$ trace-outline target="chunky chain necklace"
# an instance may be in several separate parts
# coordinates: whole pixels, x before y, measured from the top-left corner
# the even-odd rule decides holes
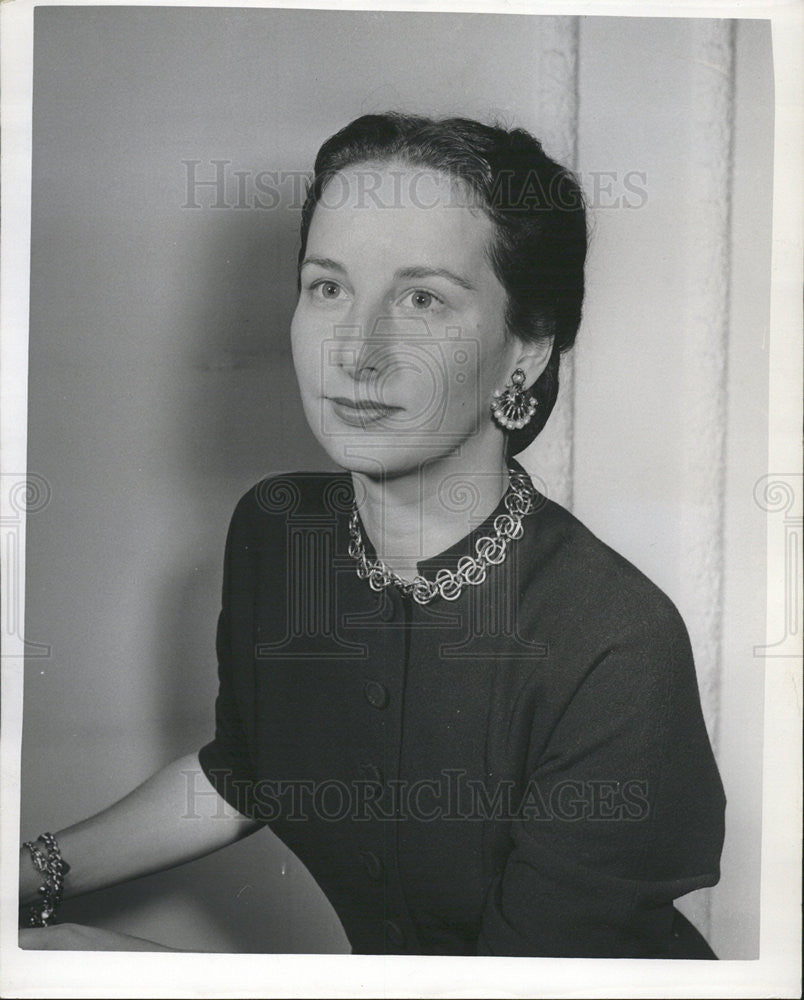
[[[356,571],[359,578],[368,580],[370,588],[378,592],[393,584],[420,604],[427,604],[438,595],[452,602],[458,598],[467,584],[474,586],[482,584],[486,578],[488,567],[502,563],[506,557],[509,542],[520,538],[523,533],[522,518],[533,510],[535,490],[529,476],[509,468],[510,483],[504,501],[507,512],[497,515],[493,522],[494,536],[484,535],[475,541],[476,556],[465,555],[460,558],[454,571],[445,568],[439,569],[433,581],[418,574],[413,581],[408,581],[392,570],[379,558],[371,559],[367,557],[360,527],[357,506],[353,503],[349,525],[350,539],[348,554],[357,561]]]

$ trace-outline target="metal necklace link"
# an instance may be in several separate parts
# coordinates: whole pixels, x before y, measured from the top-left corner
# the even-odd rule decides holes
[[[489,566],[501,564],[505,560],[509,544],[523,536],[522,518],[533,510],[535,490],[529,476],[509,469],[510,483],[504,501],[507,512],[497,515],[493,522],[494,536],[484,535],[475,541],[476,556],[465,555],[460,558],[454,571],[446,568],[439,569],[432,581],[419,574],[410,582],[391,569],[379,558],[369,559],[366,554],[356,504],[353,503],[349,524],[350,540],[348,548],[349,555],[357,562],[356,572],[360,579],[368,580],[370,588],[378,593],[392,584],[420,604],[427,604],[438,595],[451,602],[459,597],[466,585],[477,586],[485,581]]]

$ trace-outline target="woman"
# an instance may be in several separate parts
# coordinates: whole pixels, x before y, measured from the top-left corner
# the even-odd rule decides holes
[[[355,952],[624,957],[714,957],[704,941],[673,907],[674,898],[717,881],[725,800],[702,718],[687,632],[669,599],[565,510],[541,495],[514,456],[539,434],[556,400],[560,354],[572,345],[580,322],[586,238],[584,203],[577,183],[529,134],[469,122],[389,114],[362,116],[323,144],[302,217],[298,302],[291,329],[294,360],[309,426],[344,474],[279,476],[259,483],[237,505],[228,536],[218,643],[220,684],[215,738],[198,753],[173,763],[103,814],[23,849],[22,902],[32,904],[41,868],[46,919],[62,890],[60,856],[71,864],[62,889],[76,894],[190,860],[269,824],[308,867],[335,906]],[[83,928],[27,932],[30,947],[155,947]],[[185,823],[186,772],[201,763],[193,809],[206,821]]]

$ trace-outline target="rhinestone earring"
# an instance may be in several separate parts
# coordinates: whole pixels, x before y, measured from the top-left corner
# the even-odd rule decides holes
[[[495,389],[491,409],[492,413],[497,422],[504,428],[508,430],[521,429],[527,424],[534,414],[537,407],[537,400],[522,388],[525,381],[525,372],[520,368],[516,368],[512,374],[510,382],[503,391]]]

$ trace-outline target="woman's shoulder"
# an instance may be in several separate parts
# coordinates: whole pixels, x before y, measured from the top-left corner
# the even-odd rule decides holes
[[[235,508],[232,520],[233,525],[257,528],[262,524],[268,525],[277,517],[288,518],[297,517],[304,518],[316,515],[335,517],[351,509],[353,491],[349,474],[345,472],[317,471],[289,471],[274,473],[260,480],[242,495]]]
[[[636,565],[600,538],[575,515],[557,502],[544,498],[537,510],[526,572],[539,588],[547,587],[558,604],[571,607],[588,628],[595,620],[608,623],[617,622],[621,629],[636,629],[643,635],[652,632],[666,636],[669,629],[679,640],[687,641],[687,629],[676,606],[667,594]]]

